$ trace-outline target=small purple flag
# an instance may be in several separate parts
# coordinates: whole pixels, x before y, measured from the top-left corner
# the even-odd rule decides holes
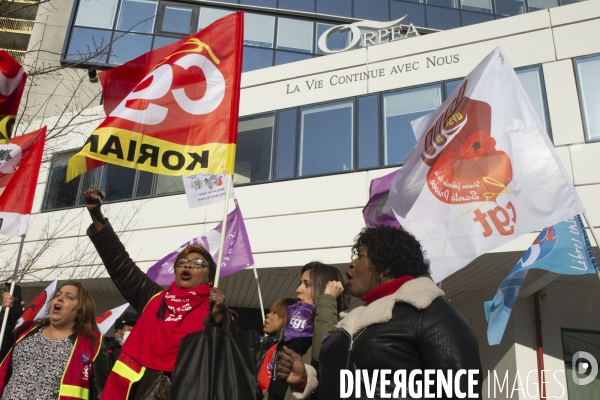
[[[313,323],[315,306],[311,304],[301,303],[297,303],[287,307],[287,322],[284,331],[284,340],[286,341],[297,338],[308,338],[313,336]]]
[[[236,202],[236,206],[234,210],[228,214],[224,245],[226,251],[223,255],[220,274],[221,278],[232,274],[242,270],[254,264],[253,257],[248,237],[239,205]],[[219,248],[222,226],[221,222],[216,228],[200,236],[196,237],[185,243],[164,257],[150,268],[147,273],[148,277],[160,285],[169,285],[174,279],[174,262],[178,253],[189,245],[196,244],[201,245],[207,249],[215,261],[218,259]]]
[[[369,192],[370,196],[368,203],[363,209],[363,215],[366,226],[370,228],[377,224],[382,224],[394,227],[401,228],[401,226],[393,214],[392,210],[390,208],[389,213],[384,212],[383,209],[384,205],[387,200],[390,189],[393,183],[394,177],[398,171],[395,171],[391,173],[379,178],[372,179]]]

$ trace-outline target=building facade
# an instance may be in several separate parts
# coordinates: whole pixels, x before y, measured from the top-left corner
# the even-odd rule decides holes
[[[211,19],[240,8],[247,12],[239,130],[234,190],[244,214],[267,309],[278,298],[294,296],[301,266],[316,259],[346,270],[353,239],[364,225],[361,212],[368,199],[369,182],[402,166],[404,158],[416,144],[409,122],[435,109],[485,56],[497,46],[503,46],[587,209],[587,217],[600,235],[600,113],[600,44],[595,37],[600,30],[600,2],[592,1],[552,8],[560,4],[543,1],[477,1],[443,4],[382,1],[379,8],[360,1],[244,1],[240,4],[204,1],[191,3],[122,0],[100,10],[94,0],[75,1],[69,18],[38,13],[39,28],[56,37],[50,44],[61,48],[52,63],[78,63],[79,70],[60,72],[78,77],[81,91],[94,97],[101,89],[93,80],[93,70],[115,65],[207,25]],[[123,303],[84,233],[90,222],[80,194],[88,187],[101,187],[107,194],[106,214],[121,235],[132,258],[144,269],[187,240],[216,226],[223,214],[223,203],[189,210],[180,179],[108,166],[87,173],[67,184],[63,182],[68,158],[80,147],[101,118],[102,107],[93,102],[74,113],[42,118],[60,134],[40,175],[24,261],[29,262],[22,279],[29,297],[54,277],[81,279],[93,290],[99,309],[108,309]],[[533,232],[484,255],[440,283],[447,296],[474,325],[485,371],[484,398],[539,398],[536,350],[542,344],[546,395],[555,398],[583,399],[600,392],[600,376],[584,387],[574,384],[572,356],[578,351],[587,351],[600,360],[600,321],[595,305],[600,299],[600,281],[595,273],[577,278],[541,272],[528,274],[501,345],[488,347],[483,302],[492,298],[501,282],[536,236]],[[359,19],[392,20],[407,13],[420,34],[393,41],[385,40],[335,54],[323,55],[317,44],[319,36],[332,25],[351,24]],[[247,270],[223,279],[220,285],[232,307],[255,310],[259,305],[253,273]],[[430,8],[458,14],[458,25],[444,27],[429,21]],[[542,343],[536,336],[534,293],[539,293]],[[49,99],[56,108],[62,94],[41,87],[35,96]],[[18,245],[13,238],[0,247],[8,261]],[[491,16],[491,21],[470,25],[468,12]],[[351,37],[332,36],[331,48],[344,49]],[[423,8],[424,21],[413,11],[391,12],[401,6]],[[500,11],[518,6],[527,13]],[[374,10],[388,10],[381,14],[368,14]],[[132,21],[130,15],[146,16]],[[300,3],[311,7],[298,10]]]

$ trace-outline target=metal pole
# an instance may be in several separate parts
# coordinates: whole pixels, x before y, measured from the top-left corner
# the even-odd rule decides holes
[[[539,295],[539,291],[534,293],[533,297],[534,297],[535,326],[536,332],[536,350],[538,371],[538,375],[540,391],[540,399],[548,398],[545,396],[546,392],[544,377],[544,354],[542,338],[541,320],[540,313]]]
[[[266,319],[264,311],[264,307],[262,297],[257,270],[255,264],[253,264],[254,275],[255,277],[258,293],[261,311],[262,317],[263,317],[263,321]]]
[[[220,242],[219,253],[217,263],[217,267],[215,275],[214,287],[218,287],[219,278],[221,269],[221,264],[223,256],[223,251],[227,220],[228,213],[228,209],[230,197],[230,189],[233,183],[233,174],[230,174],[226,192],[226,196],[222,224],[222,228]]]
[[[11,284],[9,293],[12,296],[14,289],[15,283],[17,279],[18,270],[20,263],[22,252],[24,245],[25,235],[21,235],[21,241],[18,253],[15,267]],[[10,308],[6,307],[3,320],[2,325],[0,332],[0,343],[3,341],[7,323]]]
[[[600,243],[597,236],[596,235],[593,227],[590,223],[586,216],[586,213],[583,213],[582,215],[589,228],[592,235],[596,243],[596,246],[600,248]],[[600,269],[599,270],[598,268],[597,273],[600,280]]]

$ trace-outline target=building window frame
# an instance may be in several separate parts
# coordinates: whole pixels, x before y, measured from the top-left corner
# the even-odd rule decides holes
[[[583,84],[581,80],[581,75],[579,71],[578,64],[579,61],[596,58],[600,64],[600,54],[591,54],[585,56],[573,58],[572,60],[576,81],[576,86],[579,104],[580,112],[581,119],[584,131],[584,139],[585,143],[595,143],[600,142],[600,123],[599,126],[599,131],[597,136],[593,137],[591,136],[589,124],[588,125],[585,103],[583,96],[584,89],[583,88]]]

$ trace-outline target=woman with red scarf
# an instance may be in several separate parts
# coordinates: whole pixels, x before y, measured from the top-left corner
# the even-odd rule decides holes
[[[105,266],[114,283],[124,297],[140,315],[138,322],[123,347],[102,394],[102,399],[156,399],[169,398],[170,384],[170,375],[174,368],[180,341],[186,335],[204,329],[203,321],[208,314],[212,312],[212,323],[220,323],[222,319],[225,297],[218,289],[212,287],[216,271],[216,265],[208,251],[200,245],[192,245],[187,247],[178,254],[174,265],[175,281],[165,290],[146,276],[132,260],[108,221],[101,212],[101,206],[104,195],[100,190],[87,190],[84,194],[87,208],[92,218],[93,223],[88,229],[87,233],[102,259]]]

